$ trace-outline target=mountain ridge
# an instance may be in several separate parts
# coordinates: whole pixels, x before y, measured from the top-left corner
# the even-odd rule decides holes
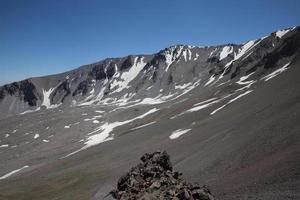
[[[203,66],[208,69],[208,75],[215,74],[211,76],[211,80],[219,75],[218,81],[231,72],[230,80],[239,73],[240,67],[234,67],[232,63],[239,61],[243,64],[244,60],[248,61],[254,51],[255,53],[255,46],[263,41],[263,46],[259,49],[264,49],[264,51],[273,51],[277,48],[274,44],[278,38],[280,38],[289,32],[298,32],[299,26],[287,29],[283,29],[272,33],[268,36],[254,40],[250,40],[242,44],[227,44],[201,47],[188,45],[172,45],[153,54],[145,54],[129,55],[124,57],[108,58],[67,71],[62,73],[39,77],[34,77],[4,85],[0,87],[0,109],[6,116],[10,116],[32,110],[39,110],[46,98],[50,98],[50,105],[46,106],[48,108],[66,104],[74,105],[75,100],[77,105],[83,104],[93,97],[87,93],[96,93],[99,101],[104,98],[108,97],[114,93],[119,93],[128,86],[122,89],[120,81],[122,74],[127,72],[135,65],[145,65],[136,69],[141,70],[134,76],[139,76],[140,71],[146,72],[151,77],[154,85],[159,72],[159,79],[168,79],[163,81],[169,84],[173,82],[173,72],[169,72],[169,67],[187,64],[192,66],[194,71],[199,70]],[[14,105],[7,103],[3,103],[8,95],[17,97],[13,99]],[[248,55],[241,60],[238,60],[251,49],[254,50]],[[137,84],[136,89],[142,85],[146,77],[138,77],[144,80]],[[50,88],[54,88],[51,94],[44,95]],[[257,70],[256,65],[245,73]],[[133,81],[136,77],[132,79],[126,76],[128,83]],[[103,87],[105,78],[108,82],[108,86]],[[175,84],[180,82],[178,77],[174,80]],[[192,80],[200,76],[194,74]],[[273,42],[273,50],[269,45]],[[158,68],[165,68],[164,72]],[[119,98],[125,94],[119,94]],[[29,88],[23,87],[27,84]],[[253,62],[253,57],[249,62]],[[133,69],[130,73],[135,73]],[[119,77],[115,77],[118,72]],[[169,73],[169,77],[164,77]],[[152,83],[148,83],[149,88]],[[145,90],[140,92],[145,94]],[[265,40],[271,40],[266,43]],[[244,50],[240,49],[245,46]],[[161,90],[160,86],[157,90]],[[10,102],[13,100],[5,100]],[[183,82],[188,84],[188,81]]]

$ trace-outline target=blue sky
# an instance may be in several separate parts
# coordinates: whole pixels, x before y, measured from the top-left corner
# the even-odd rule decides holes
[[[122,0],[25,0],[0,0],[0,85],[30,77],[52,74],[72,69],[84,64],[95,62],[107,57],[125,56],[129,54],[137,54],[152,53],[174,44],[207,45],[214,45],[228,43],[238,43],[266,35],[278,29],[300,25],[300,0],[255,0],[251,1],[241,0],[209,0]]]

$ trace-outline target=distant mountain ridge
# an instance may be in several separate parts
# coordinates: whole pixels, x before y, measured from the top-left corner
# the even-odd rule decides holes
[[[199,87],[206,87],[210,85],[221,84],[236,78],[256,72],[256,76],[270,70],[282,66],[284,63],[291,62],[295,56],[299,54],[299,37],[300,39],[299,27],[295,27],[277,31],[266,37],[260,38],[256,40],[251,40],[244,44],[235,45],[231,44],[212,47],[201,47],[185,45],[175,45],[162,50],[157,53],[149,55],[131,55],[119,58],[108,58],[98,62],[80,67],[64,73],[41,77],[27,79],[22,81],[9,84],[0,87],[0,105],[1,117],[11,116],[17,114],[52,108],[60,106],[68,106],[97,104],[114,104],[149,101],[164,101],[172,99],[189,90]]]

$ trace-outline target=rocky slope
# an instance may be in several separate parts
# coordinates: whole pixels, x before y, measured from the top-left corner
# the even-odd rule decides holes
[[[138,162],[137,158],[147,152],[154,152],[158,149],[166,150],[172,158],[174,171],[182,171],[184,180],[209,185],[216,199],[262,199],[267,200],[300,199],[300,162],[299,158],[300,132],[299,120],[300,116],[300,67],[300,28],[296,27],[275,32],[268,36],[237,45],[230,44],[213,47],[198,47],[179,45],[170,47],[152,55],[140,55],[108,59],[67,72],[60,74],[30,79],[2,86],[0,92],[0,155],[0,199],[40,199],[83,199],[100,200],[113,189],[119,178]]]
[[[122,104],[134,102],[147,103],[147,100],[165,101],[175,98],[188,91],[197,87],[201,90],[205,87],[211,85],[217,86],[228,81],[234,81],[243,76],[246,76],[255,72],[255,79],[272,70],[291,62],[296,55],[299,47],[299,28],[290,28],[292,29],[281,30],[273,33],[269,36],[249,41],[243,44],[238,45],[230,44],[211,47],[201,47],[182,45],[172,46],[152,55],[133,55],[121,58],[109,58],[94,64],[87,65],[71,71],[60,74],[44,77],[32,78],[0,87],[0,109],[2,117],[49,108],[54,108],[60,106],[66,106],[100,104]]]

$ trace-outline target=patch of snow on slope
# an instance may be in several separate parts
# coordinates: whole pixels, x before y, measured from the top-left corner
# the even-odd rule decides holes
[[[16,173],[17,173],[22,170],[29,167],[30,166],[26,165],[21,168],[16,170],[14,170],[0,177],[0,181],[1,180],[5,179],[11,176]]]
[[[211,106],[212,105],[217,103],[221,101],[222,100],[224,99],[219,99],[215,100],[213,97],[212,99],[210,99],[200,103],[193,105],[196,106],[192,108],[180,114],[180,115],[185,114],[191,112],[193,112],[198,111]]]
[[[45,108],[50,108],[51,106],[50,96],[53,91],[54,91],[55,87],[53,88],[51,88],[48,90],[43,89],[43,101],[41,105],[47,107]]]
[[[34,140],[35,139],[39,138],[39,134],[35,134],[34,136]]]
[[[10,146],[8,144],[4,144],[0,146],[0,148],[5,148]]]
[[[245,92],[232,99],[228,102],[222,106],[218,108],[209,114],[212,115],[219,111],[228,105],[232,103],[242,97],[252,92],[254,90],[249,90]]]
[[[199,55],[197,52],[196,55],[194,59],[195,62],[198,58],[199,56]]]
[[[186,113],[198,111],[208,107],[212,105],[221,101],[222,100],[216,100],[205,104],[199,105],[190,109],[183,113],[183,114]]]
[[[99,110],[95,110],[94,112],[102,114],[103,113],[105,113],[105,111]]]
[[[267,81],[277,76],[283,72],[287,70],[290,63],[285,64],[283,67],[282,67],[269,74],[262,78],[260,79],[266,81]]]
[[[176,46],[172,46],[174,47],[170,47],[168,50],[167,49],[164,53],[166,61],[167,66],[166,67],[165,71],[167,72],[171,64],[177,59],[178,59],[182,52],[183,48],[182,46],[179,46],[179,51],[175,53],[174,52],[176,48]]]
[[[185,62],[187,62],[187,50],[185,49],[182,54],[184,58]]]
[[[88,93],[91,95],[95,93],[95,88],[91,88],[93,89]]]
[[[257,81],[254,80],[246,81],[251,75],[255,73],[256,72],[253,72],[240,78],[239,81],[236,82],[237,84],[242,85],[247,85],[243,87],[236,90],[237,91],[239,91],[250,88],[252,84],[253,84]]]
[[[145,105],[154,105],[163,103],[166,101],[164,101],[159,98],[161,95],[157,96],[159,97],[153,98],[145,98],[141,101],[138,103],[137,102],[137,106],[138,104]],[[135,106],[134,104],[133,106]]]
[[[153,86],[151,86],[146,89],[147,90],[149,90],[153,88]]]
[[[95,95],[93,94],[85,99],[82,104],[81,102],[79,105],[80,106],[87,106],[91,105],[100,100],[101,100],[104,95],[104,92],[106,88],[106,83],[107,83],[105,80],[104,82],[101,89],[97,95],[94,99],[89,99],[93,96]]]
[[[175,85],[175,89],[185,89],[191,85],[193,83],[185,83],[187,84],[179,85]]]
[[[239,52],[234,54],[234,59],[229,62],[225,65],[223,73],[219,76],[218,80],[219,80],[224,77],[224,75],[227,71],[228,68],[232,63],[240,58],[247,53],[262,41],[260,38],[258,42],[254,41],[256,40],[251,40],[244,44],[238,51]]]
[[[189,56],[189,60],[193,59],[192,58],[192,53],[190,49],[188,49]]]
[[[164,70],[167,72],[169,68],[169,67],[173,62],[173,51],[169,52],[167,52],[165,53],[165,57],[166,61],[165,61],[167,65],[166,69]]]
[[[230,54],[233,52],[233,47],[231,46],[227,46],[223,47],[223,48],[220,54],[219,59],[220,60],[224,59],[225,58]]]
[[[33,110],[27,110],[19,114],[22,115],[29,113],[35,112],[40,110],[40,107],[37,108]]]
[[[204,86],[206,86],[210,84],[215,80],[215,76],[213,74],[209,79]]]
[[[179,114],[172,117],[169,119],[174,119],[187,113],[198,111],[208,107],[214,104],[219,102],[225,98],[219,99],[215,98],[211,98],[211,99],[206,100],[196,104],[193,105],[196,106],[192,108]],[[229,96],[224,97],[226,98]]]
[[[218,48],[216,48],[209,54],[209,58],[216,52]]]
[[[201,80],[195,81],[192,85],[190,84],[183,89],[178,96],[176,91],[176,93],[164,96],[160,95],[154,98],[145,98],[140,102],[134,105],[141,105],[145,104],[152,105],[164,103],[166,102],[175,100],[189,92],[198,86],[199,86]]]
[[[130,69],[126,72],[123,72],[121,76],[119,77],[120,79],[120,81],[118,81],[114,82],[111,86],[112,89],[116,87],[119,87],[112,93],[116,92],[119,92],[123,90],[125,88],[127,88],[129,83],[136,78],[136,77],[144,67],[146,64],[144,61],[144,57],[141,57],[140,62],[138,62],[139,57],[135,57],[134,62],[134,63]]]
[[[254,47],[252,46],[256,43],[255,42],[254,40],[251,40],[249,41],[240,48],[242,49],[239,49],[238,53],[234,56],[234,60],[238,60],[240,58],[252,48]]]
[[[179,129],[175,131],[168,137],[172,140],[175,139],[176,139],[183,135],[184,134],[185,134],[191,130],[192,129]]]
[[[280,30],[276,32],[276,36],[280,38],[281,38],[287,33],[291,30],[289,29],[285,29],[287,30]]]
[[[196,104],[193,105],[195,106],[201,105],[212,101],[213,101],[217,99],[216,97],[212,98],[211,98],[207,100],[200,102]]]
[[[141,119],[159,110],[160,109],[154,108],[145,113],[132,119],[127,120],[120,122],[116,122],[110,123],[106,122],[95,130],[87,134],[89,135],[84,144],[85,144],[85,146],[78,150],[69,154],[66,156],[64,157],[67,157],[79,152],[88,148],[104,142],[109,141],[114,139],[113,135],[110,135],[110,134],[115,128],[129,123],[134,121],[138,119]],[[96,132],[100,132],[99,131],[101,132],[99,133]],[[96,134],[94,134],[94,133],[98,133]]]

